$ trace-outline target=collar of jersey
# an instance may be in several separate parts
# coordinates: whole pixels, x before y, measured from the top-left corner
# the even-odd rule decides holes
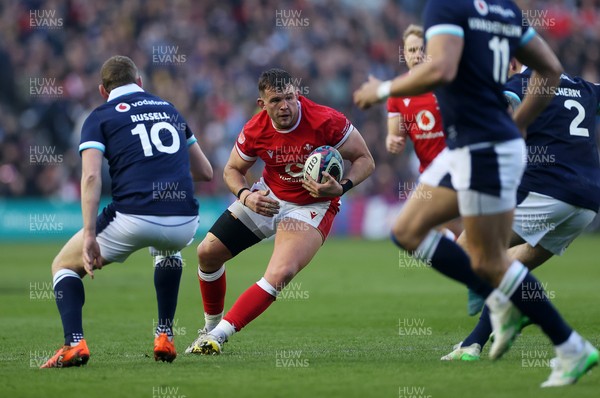
[[[276,128],[272,120],[271,120],[273,128],[279,133],[283,133],[284,134],[289,133],[296,129],[298,126],[301,120],[302,116],[302,109],[300,101],[298,101],[299,112],[298,119],[294,126],[287,130],[281,130]]]
[[[130,94],[136,92],[144,92],[144,91],[141,87],[134,83],[131,83],[126,85],[118,87],[112,90],[111,91],[108,98],[107,102],[111,101],[116,98],[120,96]]]

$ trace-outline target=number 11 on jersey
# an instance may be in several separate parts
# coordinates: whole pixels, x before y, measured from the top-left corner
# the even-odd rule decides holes
[[[493,51],[493,77],[495,81],[502,84],[506,83],[509,63],[510,61],[510,52],[509,43],[507,38],[500,39],[498,36],[494,36],[488,43],[489,48]]]

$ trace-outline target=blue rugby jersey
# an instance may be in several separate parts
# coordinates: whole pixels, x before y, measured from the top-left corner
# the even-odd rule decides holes
[[[600,205],[600,163],[596,135],[596,116],[600,110],[600,86],[586,81],[580,78],[563,74],[553,100],[540,116],[527,129],[527,166],[519,189],[522,194],[531,191],[543,194],[573,205],[598,212]],[[532,72],[528,68],[525,72],[512,76],[505,86],[505,94],[520,102],[523,98]]]
[[[173,215],[198,215],[198,201],[193,197],[194,189],[190,169],[188,146],[195,143],[196,139],[184,119],[170,103],[144,91],[134,83],[111,90],[108,101],[94,110],[83,123],[79,152],[92,148],[102,151],[109,164],[113,201],[115,210],[127,214],[152,215],[164,216]]]
[[[511,140],[522,137],[511,118],[507,113],[503,92],[503,85],[506,81],[509,62],[516,50],[530,41],[536,34],[523,18],[521,11],[511,0],[429,0],[424,12],[425,37],[427,41],[437,34],[449,34],[464,38],[464,46],[456,78],[452,83],[435,90],[443,118],[447,146],[451,149],[483,142],[494,142]]]

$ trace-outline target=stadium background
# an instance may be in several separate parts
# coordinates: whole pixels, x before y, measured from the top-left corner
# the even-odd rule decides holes
[[[342,213],[334,225],[334,234],[382,238],[388,234],[385,227],[416,183],[417,162],[411,149],[401,156],[387,155],[384,145],[386,118],[384,105],[364,113],[352,105],[351,94],[371,73],[385,79],[406,71],[399,49],[403,29],[410,23],[419,22],[424,1],[409,0],[372,0],[367,2],[348,0],[281,1],[267,0],[217,0],[189,1],[138,0],[97,2],[81,0],[63,1],[27,1],[3,0],[0,5],[0,240],[64,238],[81,227],[79,200],[80,159],[77,150],[81,124],[90,111],[103,101],[97,92],[100,64],[113,54],[129,55],[143,72],[144,88],[174,103],[190,124],[215,169],[214,181],[196,185],[202,212],[201,235],[233,198],[224,185],[221,174],[237,134],[255,111],[256,81],[262,70],[276,66],[290,70],[303,95],[342,111],[362,133],[378,164],[373,176],[345,197]],[[597,83],[600,79],[600,0],[519,1],[532,25],[547,39],[560,58],[567,72]],[[107,166],[104,171],[103,193],[108,199],[110,188]],[[255,166],[251,179],[258,179],[260,168]]]

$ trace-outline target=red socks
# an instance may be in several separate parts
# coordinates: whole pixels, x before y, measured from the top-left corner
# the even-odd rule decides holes
[[[260,287],[266,283],[271,289],[274,294],[277,292],[263,279],[249,288],[237,299],[231,310],[225,315],[224,319],[235,327],[236,331],[240,331],[245,326],[261,314],[274,302],[276,297]]]
[[[211,315],[221,314],[223,312],[226,290],[226,282],[225,267],[223,266],[216,272],[209,274],[203,272],[199,270],[198,272],[198,276],[204,309],[204,313]]]

